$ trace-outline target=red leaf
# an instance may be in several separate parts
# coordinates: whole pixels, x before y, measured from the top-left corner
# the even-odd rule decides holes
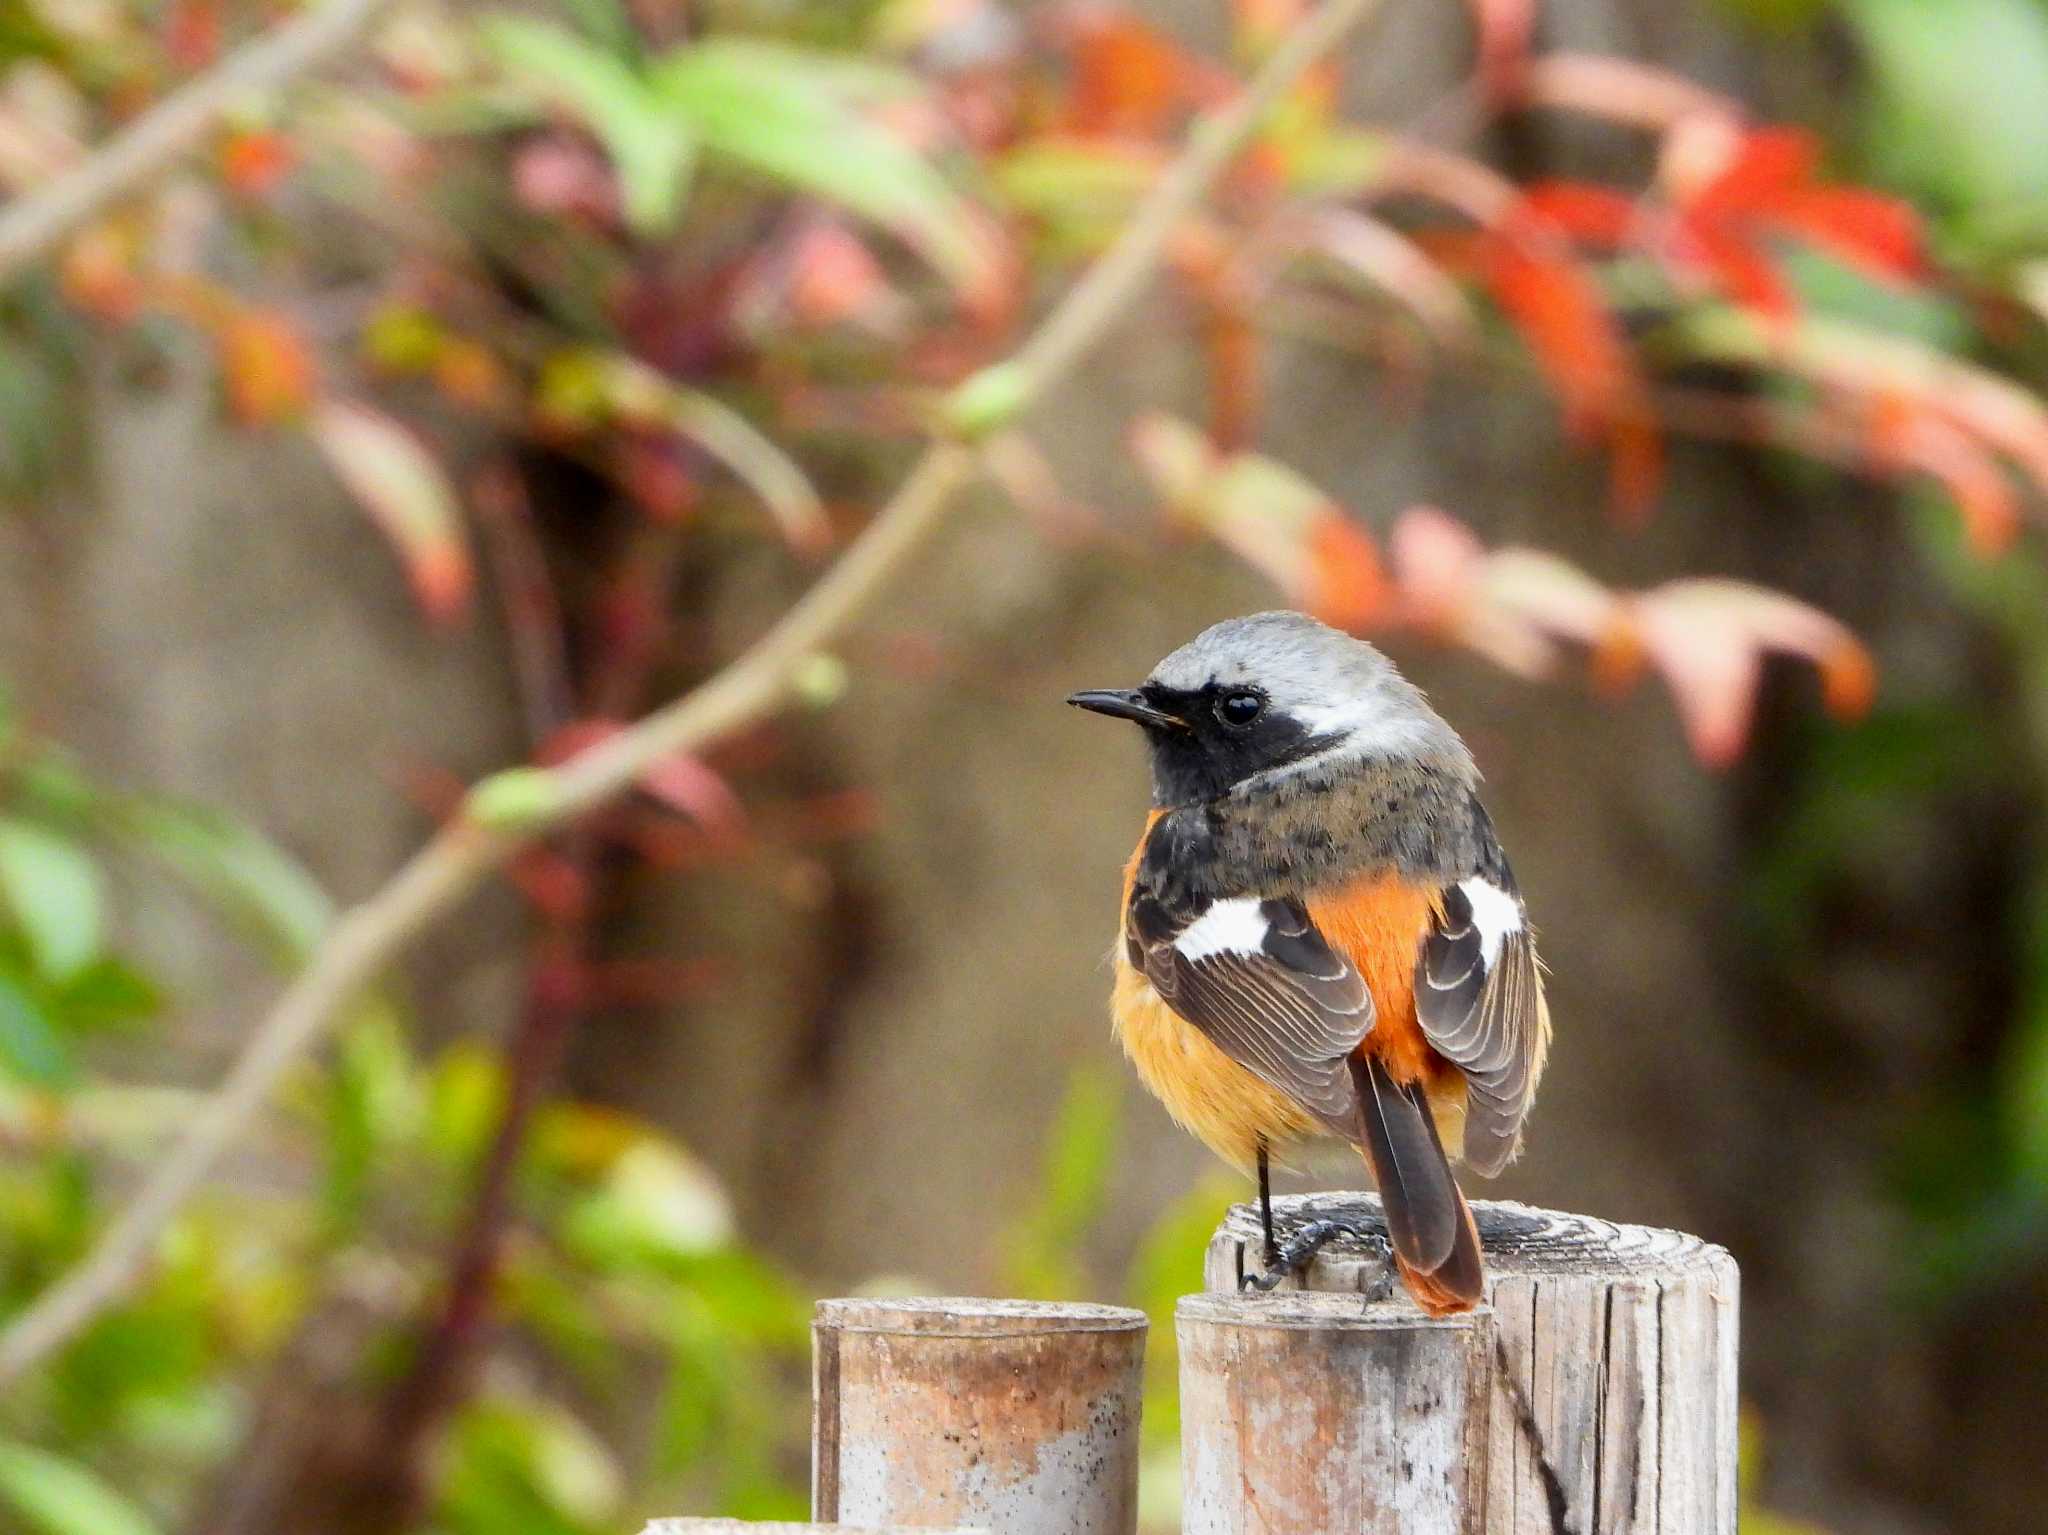
[[[1843,261],[1880,277],[1907,278],[1917,276],[1922,268],[1922,237],[1919,217],[1909,205],[1897,199],[1856,187],[1809,187],[1790,192],[1776,201],[1768,214],[1772,222]]]
[[[1640,213],[1635,202],[1621,193],[1590,183],[1562,180],[1535,182],[1521,194],[1520,212],[1547,222],[1575,241],[1608,250],[1628,244]]]
[[[659,760],[641,774],[640,786],[655,799],[693,821],[717,844],[731,848],[743,840],[747,829],[747,816],[741,802],[725,779],[695,756],[675,755]]]
[[[1774,127],[1755,130],[1742,137],[1722,169],[1682,204],[1686,213],[1694,219],[1715,219],[1764,209],[1785,192],[1811,183],[1820,158],[1819,141],[1805,129]]]
[[[640,774],[639,787],[656,801],[690,820],[708,836],[716,850],[729,851],[746,833],[748,821],[744,807],[724,777],[693,755],[675,754],[658,760]],[[617,736],[625,727],[615,719],[588,716],[568,722],[549,735],[535,751],[535,761],[542,767],[559,766]]]
[[[1796,298],[1772,262],[1745,234],[1722,224],[1686,219],[1683,232],[1691,248],[1687,253],[1701,265],[1712,282],[1730,301],[1755,310],[1776,324],[1791,320],[1797,313]]]
[[[195,72],[211,64],[221,52],[222,22],[219,0],[174,0],[164,18],[164,49],[170,59],[183,70]]]

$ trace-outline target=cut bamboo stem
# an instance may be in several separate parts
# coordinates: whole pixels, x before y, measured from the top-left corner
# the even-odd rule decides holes
[[[1733,1535],[1736,1525],[1738,1269],[1727,1251],[1689,1235],[1506,1203],[1474,1202],[1488,1273],[1486,1296],[1493,1380],[1479,1455],[1486,1467],[1484,1535]],[[1375,1195],[1326,1194],[1275,1199],[1276,1223],[1288,1231],[1311,1219],[1342,1220],[1365,1234],[1325,1247],[1297,1282],[1272,1297],[1237,1298],[1242,1274],[1259,1271],[1260,1235],[1256,1208],[1238,1205],[1227,1216],[1207,1251],[1206,1287],[1239,1307],[1286,1306],[1291,1290],[1344,1293],[1361,1313],[1412,1330],[1421,1349],[1430,1325],[1406,1297],[1393,1271],[1381,1208]],[[1464,1530],[1447,1523],[1413,1527],[1430,1535]],[[1286,1520],[1245,1529],[1295,1529]],[[1362,1464],[1384,1463],[1375,1449]]]
[[[1486,1439],[1491,1398],[1491,1334],[1484,1311],[1436,1320],[1346,1295],[1298,1293],[1273,1296],[1191,1295],[1178,1304],[1185,1535],[1486,1535]]]
[[[1142,1312],[1120,1307],[979,1299],[823,1300],[814,1317],[813,1518],[852,1525],[983,1526],[1002,1535],[1128,1535],[1135,1531],[1142,1365],[1147,1320]]]

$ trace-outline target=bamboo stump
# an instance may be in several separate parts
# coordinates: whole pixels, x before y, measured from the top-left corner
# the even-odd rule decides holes
[[[1355,1296],[1293,1293],[1247,1301],[1231,1294],[1183,1297],[1177,1311],[1183,1414],[1184,1535],[1486,1535],[1485,1420],[1491,1393],[1492,1357],[1485,1312],[1438,1320],[1362,1306]]]
[[[1131,1535],[1135,1528],[1142,1365],[1147,1318],[1139,1311],[1111,1306],[976,1299],[823,1300],[814,1317],[813,1519],[863,1526],[984,1527],[999,1535]]]
[[[1240,1360],[1254,1344],[1299,1369],[1313,1367],[1317,1349],[1282,1329],[1315,1331],[1299,1290],[1345,1295],[1347,1302],[1316,1301],[1340,1324],[1321,1334],[1328,1375],[1305,1400],[1320,1414],[1306,1442],[1263,1391],[1242,1405],[1249,1431],[1219,1459],[1208,1441],[1185,1459],[1190,1532],[1336,1535],[1349,1530],[1411,1530],[1420,1535],[1732,1535],[1736,1528],[1738,1269],[1727,1251],[1689,1235],[1500,1202],[1473,1203],[1488,1267],[1487,1304],[1469,1323],[1489,1339],[1491,1385],[1475,1394],[1476,1370],[1407,1298],[1394,1272],[1379,1201],[1373,1194],[1277,1197],[1275,1219],[1284,1230],[1316,1217],[1345,1221],[1367,1234],[1326,1246],[1299,1280],[1271,1296],[1239,1296],[1240,1274],[1258,1269],[1260,1236],[1256,1206],[1234,1206],[1211,1242],[1204,1277],[1210,1296],[1183,1303],[1183,1400],[1225,1388],[1203,1376],[1199,1359],[1223,1359],[1199,1336],[1197,1364],[1188,1360],[1191,1312],[1200,1327],[1235,1327]],[[1446,1433],[1413,1426],[1419,1381],[1442,1382],[1444,1410],[1467,1414],[1458,1430],[1484,1480],[1481,1520],[1456,1523],[1442,1497],[1414,1507],[1409,1523],[1304,1524],[1288,1513],[1289,1498],[1314,1507],[1324,1447],[1391,1433],[1424,1448],[1404,1461],[1438,1475]],[[1270,1500],[1230,1521],[1197,1524],[1194,1515],[1233,1474],[1270,1484]],[[1371,1444],[1344,1453],[1377,1478],[1403,1463],[1403,1443]],[[1364,1336],[1374,1327],[1409,1335],[1406,1344]],[[1255,1331],[1264,1312],[1278,1325],[1265,1335]],[[1372,1372],[1369,1390],[1346,1372]]]

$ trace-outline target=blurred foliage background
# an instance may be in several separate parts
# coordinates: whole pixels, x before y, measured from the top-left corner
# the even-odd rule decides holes
[[[5,259],[0,349],[0,1323],[71,1272],[196,1114],[277,990],[488,772],[563,763],[733,660],[869,522],[920,442],[975,407],[975,491],[833,652],[804,663],[799,707],[647,772],[631,796],[528,850],[359,1001],[166,1235],[143,1281],[0,1395],[0,1528],[64,1535],[253,1530],[594,1533],[663,1512],[799,1518],[806,1502],[808,1300],[858,1286],[1126,1300],[1153,1313],[1146,1520],[1175,1527],[1171,1309],[1236,1186],[1134,1091],[1103,1027],[1116,876],[1145,800],[1136,754],[1065,717],[1066,691],[1130,681],[1209,620],[1281,601],[1384,639],[1474,743],[1553,964],[1558,1047],[1529,1150],[1500,1193],[1702,1232],[1744,1263],[1748,1521],[1757,1530],[2007,1532],[2037,1523],[2036,1405],[2048,1363],[2048,571],[2048,3],[2026,0],[1398,0],[1287,97],[1166,251],[1162,279],[1053,398],[1016,413],[989,369],[1127,220],[1190,133],[1311,9],[1298,1],[572,0],[511,8],[401,0],[363,13],[354,51],[274,92],[232,92],[182,160],[73,230]],[[244,0],[0,0],[0,223],[92,167],[94,147],[304,10]],[[1341,1155],[1296,1181],[1357,1182]]]

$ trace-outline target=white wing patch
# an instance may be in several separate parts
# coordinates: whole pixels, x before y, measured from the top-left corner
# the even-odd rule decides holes
[[[1173,947],[1191,964],[1221,953],[1255,954],[1260,953],[1269,927],[1256,897],[1238,897],[1214,902],[1174,940]]]
[[[1517,898],[1481,877],[1474,876],[1461,882],[1460,887],[1470,904],[1474,923],[1480,935],[1483,963],[1489,971],[1497,963],[1505,938],[1523,928],[1522,906]]]

